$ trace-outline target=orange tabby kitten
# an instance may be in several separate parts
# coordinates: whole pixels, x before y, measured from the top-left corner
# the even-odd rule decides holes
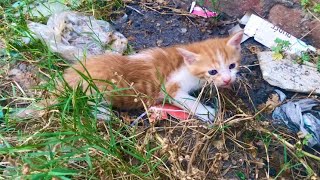
[[[74,87],[81,81],[83,88],[88,88],[88,82],[82,79],[77,71],[91,77],[101,92],[105,93],[105,99],[115,107],[125,109],[143,108],[143,102],[150,106],[162,100],[167,94],[173,99],[172,103],[184,109],[192,111],[203,121],[213,121],[215,112],[213,108],[197,103],[195,98],[189,95],[189,92],[202,88],[206,81],[213,83],[218,87],[226,87],[235,81],[239,66],[240,56],[240,43],[244,32],[238,32],[232,36],[225,38],[217,38],[189,44],[162,48],[154,48],[143,51],[137,54],[126,56],[115,54],[106,54],[90,58],[86,61],[74,65],[65,71],[64,77],[69,86]],[[118,88],[128,88],[122,91],[115,90]]]

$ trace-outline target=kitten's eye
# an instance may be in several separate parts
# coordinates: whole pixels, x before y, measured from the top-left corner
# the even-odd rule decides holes
[[[229,65],[229,69],[231,69],[235,68],[236,64],[235,66],[235,63],[233,63]]]
[[[216,70],[210,70],[207,72],[211,75],[215,75],[219,72]]]

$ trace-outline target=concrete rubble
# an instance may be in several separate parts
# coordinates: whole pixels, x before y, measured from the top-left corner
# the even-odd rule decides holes
[[[287,58],[282,60],[273,60],[271,51],[267,51],[258,53],[258,58],[263,77],[263,79],[267,81],[270,84],[289,91],[307,93],[311,93],[320,94],[320,74],[315,67],[307,65],[301,65],[296,63],[292,60]]]

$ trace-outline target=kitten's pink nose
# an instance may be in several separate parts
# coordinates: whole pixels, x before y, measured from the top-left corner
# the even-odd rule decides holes
[[[225,84],[229,84],[231,82],[231,78],[226,78],[228,79],[223,79],[223,81]]]

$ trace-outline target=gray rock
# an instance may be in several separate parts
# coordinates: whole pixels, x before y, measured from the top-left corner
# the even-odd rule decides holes
[[[304,65],[297,64],[293,60],[289,59],[277,60],[273,60],[272,56],[272,52],[268,51],[263,52],[259,52],[258,55],[259,62],[263,77],[263,79],[267,81],[270,84],[289,91],[304,93],[308,93],[312,92],[316,94],[320,94],[320,74],[315,67]]]

